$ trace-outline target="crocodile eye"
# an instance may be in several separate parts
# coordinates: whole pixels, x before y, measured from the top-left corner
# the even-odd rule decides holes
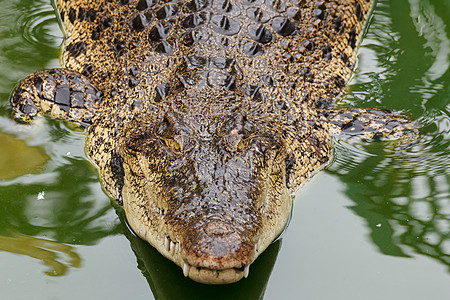
[[[172,146],[175,151],[181,151],[181,145],[175,140],[173,140],[173,144]]]
[[[190,151],[194,148],[196,144],[195,139],[194,139],[188,135],[182,134],[178,134],[180,135],[175,135],[172,137],[167,137],[163,139],[164,142],[166,147],[175,154],[185,153]]]
[[[246,140],[240,140],[236,147],[238,151],[239,151],[247,147],[248,145],[248,141]]]
[[[180,144],[174,139],[166,139],[164,140],[167,147],[168,148],[174,152],[181,152],[182,148]]]

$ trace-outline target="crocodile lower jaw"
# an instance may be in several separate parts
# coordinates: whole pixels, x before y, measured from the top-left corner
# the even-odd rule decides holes
[[[238,281],[243,278],[247,278],[249,274],[249,269],[250,265],[248,265],[243,268],[231,268],[220,270],[201,267],[197,267],[189,265],[188,263],[184,263],[183,268],[182,266],[184,276],[188,277],[197,282],[204,284],[224,284],[233,283]]]

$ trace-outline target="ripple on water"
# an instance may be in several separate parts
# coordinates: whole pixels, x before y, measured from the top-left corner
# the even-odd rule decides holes
[[[31,11],[21,15],[16,21],[16,29],[29,43],[43,45],[51,47],[59,46],[62,36],[61,31],[56,18],[55,13],[51,6],[40,6]]]

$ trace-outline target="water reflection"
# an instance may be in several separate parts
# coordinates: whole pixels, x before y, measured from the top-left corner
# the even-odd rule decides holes
[[[79,268],[81,259],[72,245],[93,245],[106,236],[120,233],[121,229],[118,221],[111,223],[109,215],[114,214],[109,201],[101,189],[96,172],[85,158],[83,152],[84,135],[69,131],[63,126],[52,126],[52,122],[42,122],[33,126],[17,125],[11,126],[11,122],[0,117],[0,128],[8,133],[0,133],[0,145],[9,147],[1,154],[8,159],[0,161],[0,201],[2,209],[0,211],[0,250],[31,257],[40,260],[51,269],[44,272],[51,276],[65,275],[70,268]],[[54,132],[46,136],[35,132]]]
[[[0,6],[1,7],[0,14],[1,21],[0,32],[0,70],[0,92],[1,97],[0,106],[0,112],[3,116],[9,109],[9,95],[19,79],[22,79],[33,71],[40,70],[51,67],[55,67],[59,65],[59,45],[62,40],[62,34],[57,24],[55,14],[48,0],[43,0],[36,1],[32,0],[21,0],[19,1],[1,1]]]
[[[45,273],[50,276],[61,276],[66,274],[69,267],[75,268],[79,268],[81,264],[81,259],[72,246],[56,242],[51,240],[15,234],[11,235],[13,236],[0,236],[0,251],[5,251],[16,254],[23,255],[40,260],[45,265],[49,268]],[[64,256],[66,256],[66,260],[64,260]]]
[[[349,208],[365,220],[370,231],[370,238],[382,253],[394,256],[412,257],[418,254],[428,256],[450,268],[450,116],[449,112],[450,92],[450,62],[449,21],[443,2],[410,0],[406,1],[382,1],[378,3],[371,29],[375,29],[367,35],[361,55],[363,62],[354,80],[354,84],[347,98],[347,104],[372,106],[359,100],[369,98],[379,106],[406,110],[420,119],[423,126],[420,137],[412,143],[407,145],[395,142],[357,143],[350,141],[338,141],[336,147],[336,160],[328,171],[337,174],[346,187],[346,195],[355,203]],[[398,21],[406,18],[407,12],[414,27]],[[385,23],[392,27],[393,31],[386,35]],[[411,44],[411,39],[419,40]],[[383,80],[373,80],[374,76]],[[403,8],[409,6],[409,11]]]
[[[39,147],[30,147],[22,140],[17,139],[12,135],[0,132],[0,153],[2,154],[0,157],[0,180],[12,179],[24,174],[30,174],[42,172],[43,165],[49,160],[49,156],[45,153],[43,149]]]

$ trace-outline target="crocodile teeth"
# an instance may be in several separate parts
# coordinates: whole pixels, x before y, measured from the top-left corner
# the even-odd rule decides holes
[[[249,265],[247,265],[244,269],[244,278],[247,278],[249,274]]]
[[[168,251],[170,250],[170,243],[168,238],[166,237],[165,236],[164,242],[164,246],[167,252]]]
[[[189,264],[185,263],[184,262],[183,269],[183,274],[186,278],[188,276],[189,272],[189,271],[191,267]]]
[[[175,244],[173,241],[170,241],[169,250],[172,254],[174,250],[176,245]]]

